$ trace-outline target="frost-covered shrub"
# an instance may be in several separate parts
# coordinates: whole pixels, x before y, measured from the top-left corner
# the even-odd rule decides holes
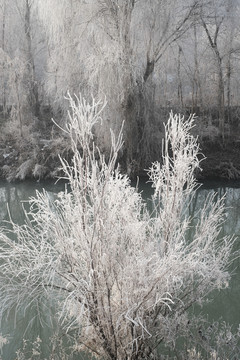
[[[26,224],[22,226],[12,224],[15,241],[7,236],[2,228],[0,236],[0,311],[1,318],[12,309],[29,308],[42,298],[48,297],[58,308],[58,315],[66,326],[66,331],[77,328],[76,349],[80,351],[90,351],[97,357],[107,359],[147,359],[162,356],[156,352],[163,346],[174,350],[178,338],[189,334],[192,322],[188,309],[195,303],[203,303],[207,294],[214,289],[227,287],[229,279],[228,269],[233,241],[229,237],[220,238],[221,225],[224,219],[224,209],[222,200],[216,201],[210,195],[201,211],[195,228],[190,230],[192,223],[187,210],[197,188],[194,173],[199,166],[199,147],[196,140],[190,133],[193,123],[192,117],[187,120],[180,116],[170,114],[163,147],[163,163],[154,163],[149,171],[149,177],[154,189],[153,202],[154,211],[150,213],[140,193],[132,187],[128,177],[120,173],[117,164],[118,153],[123,145],[121,132],[117,138],[111,133],[112,147],[110,156],[106,159],[94,142],[94,126],[100,121],[101,111],[105,105],[94,101],[90,104],[80,97],[69,98],[71,108],[67,129],[62,130],[68,133],[74,155],[71,164],[61,159],[63,169],[71,191],[60,192],[55,202],[51,201],[46,193],[37,193],[35,198],[31,199],[31,209],[27,215]]]

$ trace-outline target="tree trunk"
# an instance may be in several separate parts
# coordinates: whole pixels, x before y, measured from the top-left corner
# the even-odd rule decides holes
[[[23,124],[22,117],[22,112],[20,99],[19,86],[19,79],[17,73],[15,72],[14,82],[16,95],[17,105],[17,107],[16,112],[19,125],[20,138],[21,137],[23,136],[22,128]]]
[[[194,28],[193,26],[194,32],[194,74],[192,84],[192,113],[196,113],[195,112],[199,105],[202,109],[202,92],[200,79],[200,75],[198,57],[198,45],[197,34],[196,23],[194,23]]]
[[[183,96],[182,89],[181,72],[181,57],[182,49],[179,45],[178,50],[177,68],[177,73],[178,85],[177,89],[178,93],[178,104],[181,109],[183,109]]]
[[[222,67],[222,58],[220,55],[219,48],[218,50],[217,40],[219,33],[220,26],[222,22],[221,22],[217,25],[216,26],[214,37],[211,36],[208,28],[206,23],[202,17],[201,20],[208,39],[210,45],[215,56],[215,58],[217,65],[218,84],[217,95],[217,100],[219,119],[219,128],[222,139],[224,142],[225,134],[225,110],[224,105],[225,107],[224,90],[223,70]]]
[[[221,136],[223,141],[224,141],[225,137],[225,109],[224,84],[222,66],[222,60],[219,55],[218,51],[217,50],[217,54],[218,74],[218,102],[219,122],[219,127]]]
[[[2,91],[2,99],[3,113],[4,118],[6,114],[6,85],[4,75],[5,77],[5,60],[3,60],[3,65],[2,63],[3,70],[3,74]],[[5,51],[5,35],[6,17],[6,3],[4,0],[3,4],[2,17],[2,49],[4,53]]]
[[[31,29],[31,6],[29,0],[26,0],[24,28],[26,39],[27,51],[26,55],[27,61],[28,76],[29,86],[29,97],[30,105],[32,109],[34,115],[37,116],[39,115],[39,107],[40,109],[39,100],[38,89],[35,72],[35,66],[32,48]]]
[[[230,53],[229,53],[227,65],[227,109],[228,123],[232,122],[231,121],[231,57]]]

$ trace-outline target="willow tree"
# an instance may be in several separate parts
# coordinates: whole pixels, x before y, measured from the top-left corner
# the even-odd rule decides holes
[[[108,160],[96,145],[93,129],[101,119],[101,113],[105,105],[94,101],[89,104],[81,97],[74,100],[70,97],[71,109],[67,128],[63,129],[68,134],[74,155],[71,164],[62,159],[62,167],[71,190],[59,193],[55,201],[51,201],[47,193],[39,193],[30,201],[31,207],[24,225],[11,224],[14,236],[9,236],[2,228],[0,232],[0,319],[20,309],[28,310],[46,297],[57,306],[56,316],[60,317],[66,331],[75,331],[75,349],[93,353],[96,357],[112,360],[137,360],[161,357],[164,346],[172,351],[177,350],[177,340],[185,335],[189,351],[200,339],[194,337],[194,329],[199,327],[199,318],[187,311],[196,303],[202,304],[210,291],[228,286],[229,274],[227,270],[230,261],[233,242],[231,238],[220,236],[224,213],[223,200],[215,201],[213,195],[207,198],[200,212],[198,220],[193,229],[194,218],[189,217],[188,208],[198,187],[193,174],[199,166],[197,141],[190,133],[194,118],[187,119],[171,114],[165,128],[166,132],[162,165],[156,161],[149,170],[149,176],[154,190],[152,206],[154,211],[148,210],[141,194],[132,186],[128,177],[121,175],[117,166],[118,153],[122,145],[122,133],[117,138],[111,132],[112,146]],[[214,350],[210,347],[207,354]]]
[[[62,96],[69,89],[76,92],[80,90],[87,95],[92,93],[99,97],[106,96],[109,104],[106,116],[109,120],[112,128],[119,131],[122,121],[125,120],[125,158],[130,174],[134,169],[134,163],[145,162],[151,142],[149,137],[151,125],[151,118],[155,116],[153,110],[155,101],[153,89],[157,82],[159,68],[157,69],[164,53],[171,43],[182,36],[189,26],[191,17],[197,5],[196,1],[190,0],[186,3],[171,1],[137,1],[133,0],[119,1],[104,0],[84,1],[64,1],[48,0],[38,2],[40,16],[45,25],[49,39],[49,47],[51,56],[49,60],[49,71],[51,72],[48,84],[56,101],[62,104]],[[106,145],[110,139],[104,139],[106,130],[101,134]],[[50,9],[54,8],[54,14]]]

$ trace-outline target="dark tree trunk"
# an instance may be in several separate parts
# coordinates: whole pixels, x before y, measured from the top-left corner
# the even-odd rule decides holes
[[[26,39],[27,50],[26,54],[27,60],[28,80],[29,86],[29,101],[34,115],[37,116],[39,115],[39,108],[40,110],[39,100],[38,87],[36,79],[35,70],[35,66],[32,48],[31,27],[31,6],[29,0],[26,0],[24,28]]]
[[[2,63],[3,71],[3,76],[2,93],[2,99],[3,113],[4,117],[5,117],[7,109],[6,108],[6,86],[4,77],[5,69],[5,62],[3,59],[3,65]],[[4,53],[5,51],[5,35],[6,17],[6,4],[4,0],[3,4],[2,27],[2,49]]]

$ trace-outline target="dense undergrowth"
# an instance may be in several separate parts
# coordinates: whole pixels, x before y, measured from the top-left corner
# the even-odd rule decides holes
[[[73,156],[68,138],[55,126],[51,119],[52,115],[49,109],[41,114],[39,119],[35,118],[29,124],[25,124],[20,130],[18,122],[6,117],[1,116],[0,147],[0,178],[12,181],[30,179],[37,181],[51,178],[55,178],[61,174],[59,156],[69,159]],[[198,137],[201,149],[207,159],[202,164],[202,171],[195,174],[201,179],[228,179],[235,180],[240,178],[240,143],[238,139],[238,113],[236,108],[232,119],[227,128],[225,141],[223,142],[219,134],[217,123],[214,119],[214,113],[200,114],[196,119],[196,124],[193,134]],[[155,144],[152,144],[152,154],[148,154],[148,157],[151,161],[140,165],[140,159],[135,159],[135,165],[130,176],[146,176],[144,169],[148,168],[152,161],[161,160],[161,146],[159,146],[163,135],[161,128],[163,119],[167,117],[171,109],[164,109],[159,119],[159,125],[155,124],[160,130],[157,137],[154,137]],[[121,164],[122,171],[127,172],[126,160],[122,153],[118,159]],[[61,124],[61,117],[59,121]]]

